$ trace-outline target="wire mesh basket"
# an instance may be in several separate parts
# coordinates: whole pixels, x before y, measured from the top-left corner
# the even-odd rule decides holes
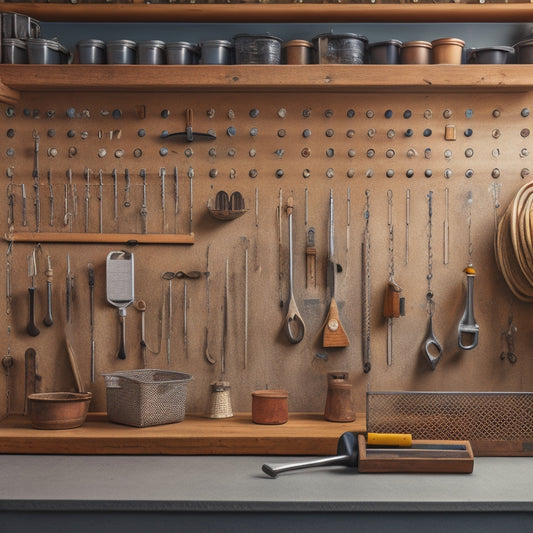
[[[140,370],[121,371],[104,374],[106,384],[107,412],[108,418],[113,422],[138,427],[145,427],[180,422],[184,419],[186,399],[187,385],[192,379],[192,375],[180,372],[151,369],[138,369]]]

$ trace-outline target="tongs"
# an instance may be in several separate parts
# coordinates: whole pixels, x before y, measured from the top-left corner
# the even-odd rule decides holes
[[[185,112],[186,120],[186,127],[185,131],[181,132],[170,133],[166,137],[185,137],[187,142],[193,142],[195,139],[195,137],[201,138],[216,139],[216,134],[211,130],[205,133],[193,132],[193,111],[191,108],[187,108]]]

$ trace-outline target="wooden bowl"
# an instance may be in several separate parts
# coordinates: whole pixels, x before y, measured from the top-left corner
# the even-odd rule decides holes
[[[88,392],[79,393],[63,392],[50,392],[48,393],[37,393],[28,395],[28,409],[31,419],[32,427],[39,429],[69,429],[78,427],[82,425],[86,418],[92,394]]]

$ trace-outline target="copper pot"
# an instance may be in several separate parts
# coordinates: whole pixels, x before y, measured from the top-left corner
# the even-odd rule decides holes
[[[462,60],[462,53],[465,43],[465,42],[460,39],[454,38],[443,38],[432,41],[433,57],[433,62],[436,64],[461,64]]]
[[[90,392],[75,393],[67,392],[51,392],[47,393],[37,393],[28,395],[28,410],[31,417],[32,427],[39,429],[69,429],[81,426],[85,421],[92,396]]]
[[[430,42],[424,41],[407,41],[402,44],[400,50],[400,64],[430,64],[432,61],[432,46]]]
[[[282,48],[285,64],[308,64],[312,63],[312,45],[310,42],[303,40],[291,40],[284,43]]]
[[[288,392],[284,390],[260,390],[252,393],[252,419],[254,423],[259,424],[275,425],[283,424],[288,421]]]

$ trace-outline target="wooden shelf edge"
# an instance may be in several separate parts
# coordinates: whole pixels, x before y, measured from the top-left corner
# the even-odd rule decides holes
[[[0,80],[0,102],[8,104],[16,104],[20,99],[20,92],[15,90],[11,89],[7,86]]]
[[[418,92],[422,91],[459,92],[488,91],[530,91],[533,87],[533,65],[364,65],[230,65],[226,66],[190,65],[186,66],[160,65],[155,66],[125,65],[0,65],[0,76],[6,86],[15,91],[95,91],[167,92],[171,91],[190,92],[200,90],[207,92],[271,91],[282,92],[306,91],[311,92]]]
[[[54,243],[115,244],[133,245],[142,244],[185,244],[189,245],[195,242],[194,234],[135,234],[113,233],[75,233],[41,232],[20,232],[18,233],[10,233],[4,234],[4,240],[11,242]]]
[[[210,22],[265,22],[269,23],[296,22],[343,22],[480,22],[533,22],[533,6],[527,3],[507,4],[417,4],[411,5],[397,4],[261,4],[85,4],[18,3],[0,4],[0,11],[22,13],[46,22]]]

